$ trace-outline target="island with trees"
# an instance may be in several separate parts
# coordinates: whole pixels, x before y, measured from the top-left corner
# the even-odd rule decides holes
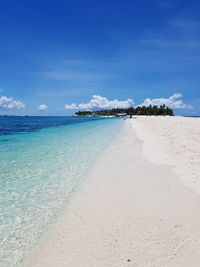
[[[108,109],[104,109],[93,111],[79,111],[75,113],[78,116],[127,116],[142,115],[146,115],[150,116],[151,115],[160,116],[164,116],[169,115],[167,116],[172,116],[174,115],[173,110],[166,106],[166,105],[157,106],[153,105],[155,106],[149,105],[151,106],[141,106],[126,108],[127,109],[122,108]]]

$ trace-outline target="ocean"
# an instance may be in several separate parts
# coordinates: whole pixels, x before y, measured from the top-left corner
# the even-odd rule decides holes
[[[62,213],[75,189],[85,177],[87,171],[102,151],[112,140],[121,127],[121,123],[119,119],[112,118],[60,117],[19,117],[1,116],[0,119],[0,266],[4,267],[20,266],[27,254],[37,243],[41,237],[57,219]]]

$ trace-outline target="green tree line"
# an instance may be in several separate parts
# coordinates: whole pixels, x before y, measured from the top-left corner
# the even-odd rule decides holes
[[[105,109],[93,111],[79,111],[75,113],[76,115],[81,116],[90,116],[94,115],[99,116],[115,116],[119,114],[126,114],[130,116],[137,115],[148,115],[163,116],[167,115],[172,116],[174,115],[173,110],[169,108],[165,105],[157,106],[153,105],[155,106],[149,105],[151,106],[144,106],[132,107],[125,109],[121,108],[111,109]]]

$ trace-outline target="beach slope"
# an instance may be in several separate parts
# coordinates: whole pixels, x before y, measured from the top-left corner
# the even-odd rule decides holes
[[[113,142],[102,154],[90,172],[88,178],[74,195],[65,214],[43,241],[26,266],[43,267],[57,267],[68,266],[73,267],[134,266],[200,266],[199,254],[200,250],[200,198],[194,191],[184,185],[170,166],[158,165],[150,161],[143,153],[143,143],[138,138],[133,126],[135,120],[127,120],[122,127],[121,131]]]

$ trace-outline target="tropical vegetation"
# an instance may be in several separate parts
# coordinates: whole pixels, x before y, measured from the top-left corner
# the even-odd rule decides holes
[[[75,113],[78,116],[110,116],[125,115],[131,116],[136,115],[149,115],[162,116],[169,115],[167,116],[172,116],[174,115],[173,110],[166,106],[166,105],[157,106],[153,105],[155,106],[149,105],[151,106],[144,106],[132,107],[124,109],[125,108],[108,109],[104,109],[93,111],[79,111]]]

